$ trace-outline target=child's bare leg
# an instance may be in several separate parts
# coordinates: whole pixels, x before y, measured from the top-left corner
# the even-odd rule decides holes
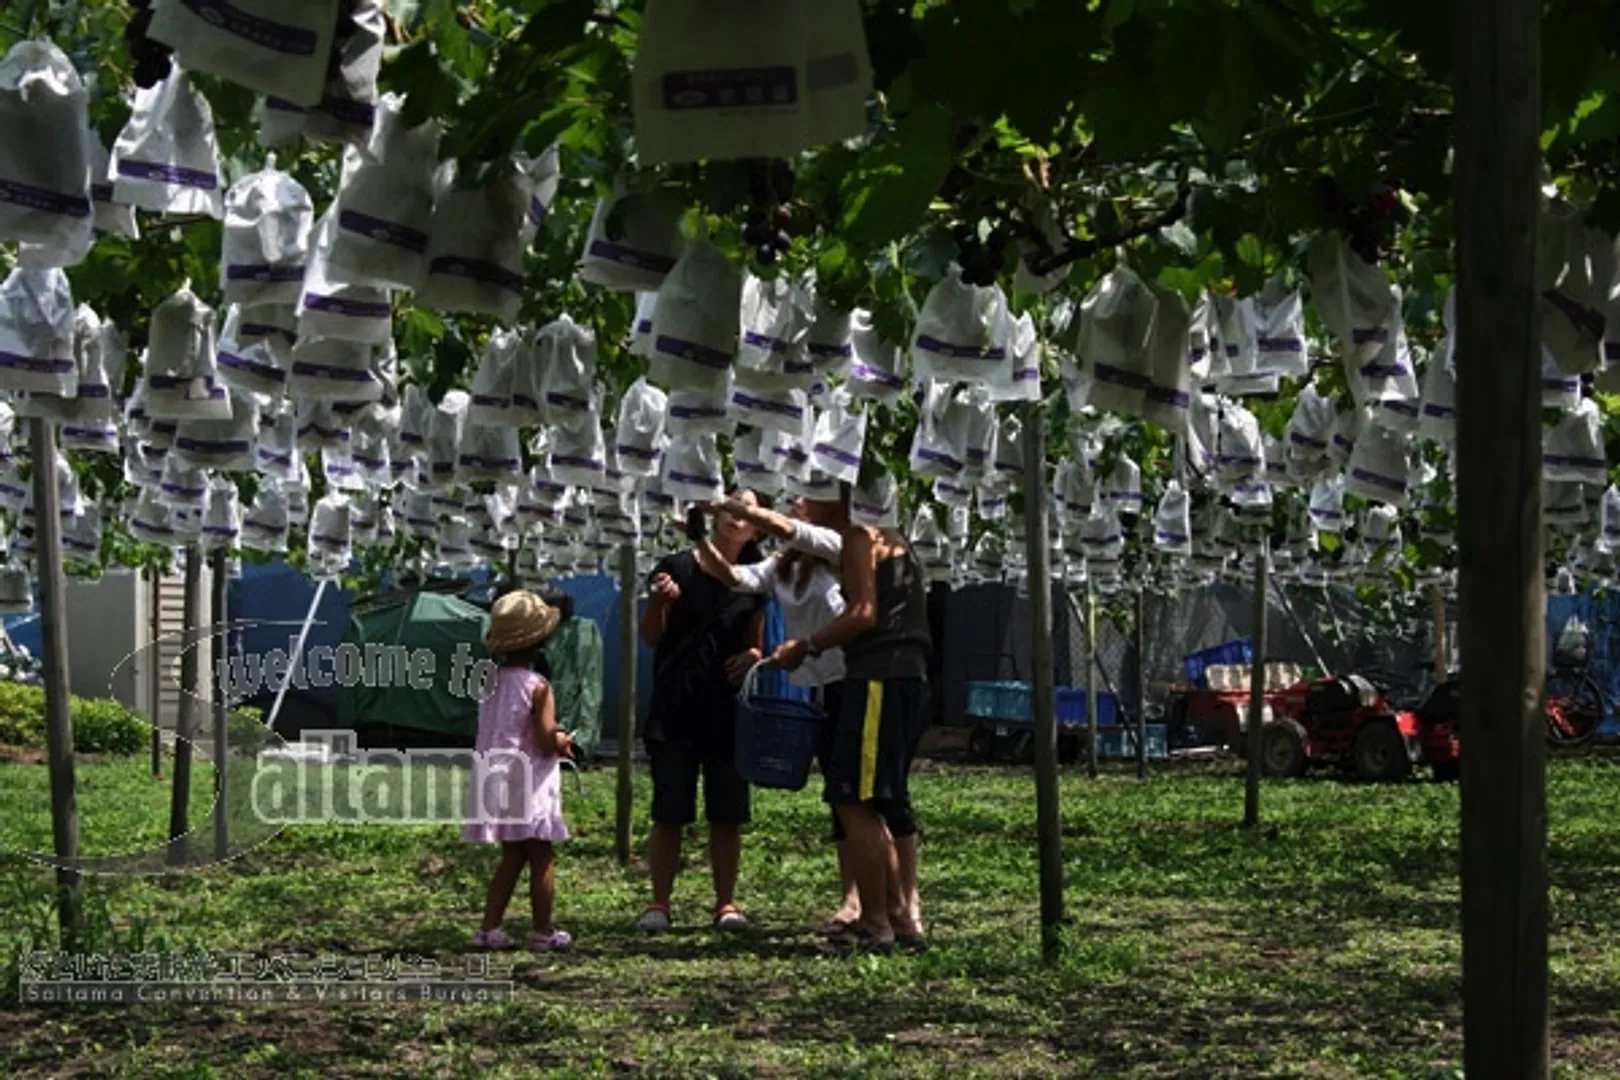
[[[853,923],[859,920],[861,913],[860,896],[856,880],[854,863],[850,855],[846,841],[838,841],[837,848],[840,880],[842,891],[842,903],[833,918],[836,922]]]
[[[552,929],[554,902],[554,864],[552,843],[546,841],[532,840],[527,843],[527,860],[530,871],[530,892],[533,926],[535,933],[541,933]]]
[[[491,931],[499,928],[526,861],[525,849],[523,843],[503,843],[501,860],[489,886],[481,929]]]

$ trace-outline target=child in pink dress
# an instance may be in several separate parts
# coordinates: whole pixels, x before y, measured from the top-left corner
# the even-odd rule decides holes
[[[472,804],[462,837],[467,843],[501,843],[503,855],[490,884],[481,927],[470,943],[473,948],[508,949],[515,943],[500,929],[506,910],[525,865],[529,868],[533,931],[530,946],[536,952],[568,949],[572,937],[552,923],[554,896],[553,844],[569,838],[561,806],[560,758],[571,751],[571,740],[556,724],[555,696],[546,680],[533,670],[542,646],[559,623],[559,613],[530,592],[518,590],[502,596],[493,607],[485,645],[499,668],[492,687],[481,704],[476,746],[479,755],[472,775]]]

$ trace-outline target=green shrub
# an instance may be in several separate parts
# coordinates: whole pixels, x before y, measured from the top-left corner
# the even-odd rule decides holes
[[[70,704],[76,752],[128,755],[138,752],[150,742],[150,727],[145,718],[115,700],[73,698]],[[0,683],[0,743],[40,749],[45,748],[44,693],[43,688],[14,683]]]

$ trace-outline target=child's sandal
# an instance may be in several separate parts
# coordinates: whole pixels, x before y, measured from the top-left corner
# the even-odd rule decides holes
[[[516,943],[499,928],[491,930],[478,930],[468,944],[468,948],[484,950],[504,950],[514,948]]]
[[[573,939],[568,932],[558,929],[554,929],[547,931],[536,931],[532,936],[530,942],[530,950],[537,953],[559,951],[566,951],[572,947]]]

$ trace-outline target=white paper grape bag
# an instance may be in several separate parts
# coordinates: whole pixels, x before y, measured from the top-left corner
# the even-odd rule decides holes
[[[728,378],[718,395],[709,392],[680,389],[672,390],[668,396],[668,411],[665,430],[672,437],[696,434],[729,434],[736,428],[736,421],[732,419],[729,407],[732,385]]]
[[[194,510],[201,511],[206,505],[208,475],[206,471],[183,460],[177,452],[171,452],[164,458],[163,473],[158,489],[158,499],[172,509]]]
[[[66,54],[46,40],[19,41],[0,61],[0,239],[35,244],[56,255],[55,266],[78,261],[89,248],[94,222],[91,198],[93,136],[88,126],[87,89]]]
[[[318,104],[325,84],[339,4],[331,0],[154,0],[148,38],[172,48],[175,60],[189,70],[219,76],[258,93],[280,97],[304,107]]]
[[[770,454],[776,433],[768,433],[761,429],[745,429],[738,434],[733,444],[733,464],[738,483],[759,494],[776,496],[782,493],[785,487],[785,478],[778,472]]]
[[[911,468],[919,477],[952,480],[960,476],[965,467],[967,432],[960,426],[967,414],[952,410],[952,385],[944,382],[929,381],[925,386],[922,402],[919,407],[919,418],[910,453]]]
[[[320,555],[330,560],[347,562],[352,553],[352,511],[349,500],[345,494],[334,492],[323,497],[314,507],[308,535],[309,550],[312,555]]]
[[[1367,420],[1365,410],[1355,407],[1340,411],[1336,411],[1333,419],[1329,441],[1329,456],[1333,464],[1342,468],[1348,464],[1356,442],[1363,430],[1372,426]]]
[[[133,240],[141,238],[134,207],[116,200],[110,152],[100,139],[92,133],[89,151],[92,166],[90,194],[93,202],[94,226],[96,231]]]
[[[1543,477],[1548,481],[1583,483],[1602,486],[1607,480],[1607,466],[1604,451],[1602,414],[1596,401],[1583,398],[1575,408],[1566,412],[1554,427],[1543,434]]]
[[[374,369],[377,355],[373,346],[356,341],[331,338],[311,338],[300,342],[292,352],[288,391],[295,400],[318,400],[344,402],[370,402],[379,400],[383,393],[383,383]]]
[[[833,395],[828,408],[818,411],[811,449],[811,465],[842,483],[856,484],[865,443],[868,418],[866,413],[854,410],[847,394],[839,392]]]
[[[16,268],[0,284],[0,390],[71,397],[77,393],[78,367],[75,357],[75,311],[67,278],[60,269],[34,269]]]
[[[1144,508],[1140,467],[1128,457],[1122,454],[1104,480],[1102,486],[1102,498],[1117,515],[1140,515]]]
[[[1539,218],[1536,284],[1541,310],[1541,341],[1561,372],[1577,375],[1596,371],[1600,365],[1606,328],[1605,310],[1615,278],[1616,264],[1614,241],[1602,231],[1586,224],[1587,209],[1561,199],[1545,200]]]
[[[1234,491],[1246,485],[1263,482],[1264,472],[1264,449],[1258,420],[1251,412],[1239,405],[1228,403],[1222,405],[1219,414],[1219,433],[1216,454],[1217,476],[1223,490]]]
[[[174,66],[168,76],[154,87],[136,90],[132,114],[113,147],[114,199],[121,203],[161,214],[202,214],[218,219],[224,214],[213,113],[207,99],[195,88],[179,66]]]
[[[716,390],[728,379],[738,350],[743,273],[703,237],[690,242],[658,291],[652,326],[651,378],[669,389]]]
[[[961,267],[952,263],[944,277],[932,287],[922,307],[912,341],[912,367],[917,376],[943,380],[976,382],[1009,381],[1009,347],[1014,327],[1004,293],[998,285],[976,286],[963,282]]]
[[[598,200],[580,263],[580,280],[617,291],[656,292],[677,262],[685,243],[681,229],[682,205],[662,190],[643,192],[626,191],[623,182],[616,183],[613,198]]]
[[[870,484],[856,487],[851,495],[850,512],[852,522],[857,525],[879,528],[896,528],[898,524],[898,486],[893,476],[883,473],[874,478]]]
[[[1075,350],[1091,381],[1088,403],[1096,409],[1141,417],[1146,402],[1148,350],[1158,305],[1157,297],[1134,271],[1121,264],[1104,276],[1083,300],[1076,321]]]
[[[982,481],[991,471],[999,427],[994,403],[986,386],[981,384],[968,386],[954,394],[946,421],[947,428],[961,431],[964,468],[961,477],[963,481],[976,484]]]
[[[1215,321],[1215,338],[1221,349],[1224,366],[1214,382],[1221,393],[1237,396],[1274,393],[1278,388],[1277,373],[1261,370],[1258,360],[1258,328],[1252,299],[1216,294],[1211,297],[1212,311]]]
[[[666,450],[661,485],[664,492],[683,502],[707,502],[720,500],[724,493],[724,480],[719,452],[714,438],[710,436],[675,437]]]
[[[506,324],[516,321],[525,291],[523,255],[532,234],[527,224],[531,186],[527,178],[515,164],[479,187],[459,187],[453,165],[447,165],[440,180],[429,243],[427,275],[414,297],[419,305],[446,312],[489,315]]]
[[[1157,425],[1174,435],[1182,435],[1187,428],[1193,382],[1189,359],[1191,355],[1192,317],[1185,300],[1178,291],[1151,282],[1149,286],[1156,301],[1153,327],[1146,348],[1146,384],[1141,415],[1143,420]]]
[[[517,429],[505,426],[486,426],[478,424],[469,419],[463,429],[457,451],[456,481],[463,484],[517,482],[521,479],[521,452]]]
[[[1256,351],[1255,366],[1257,371],[1287,378],[1301,378],[1309,373],[1310,356],[1305,330],[1303,302],[1299,290],[1288,290],[1280,274],[1268,280],[1260,294],[1252,299]]]
[[[427,276],[428,252],[433,222],[439,129],[431,119],[409,129],[402,121],[403,97],[388,93],[381,98],[369,146],[345,149],[342,181],[336,200],[337,229],[328,258],[333,271],[359,284],[415,290]]]
[[[998,402],[1026,401],[1035,402],[1041,400],[1040,386],[1042,347],[1032,316],[1027,312],[1012,321],[1007,344],[1009,361],[991,381],[989,387],[992,398]]]
[[[388,291],[375,286],[347,281],[330,266],[330,252],[336,232],[336,216],[329,210],[315,226],[312,249],[298,302],[298,333],[301,341],[316,338],[325,338],[381,345],[391,340],[393,322]]]
[[[284,403],[267,410],[260,410],[254,456],[254,468],[262,476],[291,480],[295,477],[299,452],[297,436],[297,414],[290,404]]]
[[[1155,510],[1153,542],[1156,549],[1174,554],[1191,555],[1190,528],[1190,498],[1179,482],[1170,480]]]
[[[313,203],[307,191],[292,176],[275,168],[275,156],[270,154],[262,171],[246,175],[226,193],[221,266],[222,287],[226,301],[233,304],[296,304],[302,295],[314,221]]]
[[[850,364],[846,387],[853,396],[891,405],[899,401],[908,389],[904,360],[907,352],[897,343],[887,339],[877,328],[869,312],[857,309],[852,315],[852,345],[854,356]]]
[[[588,489],[603,484],[606,478],[606,446],[603,432],[597,424],[589,423],[572,430],[558,428],[554,430],[546,460],[550,475],[556,482]]]
[[[231,416],[221,420],[183,420],[179,424],[172,450],[173,457],[196,468],[235,472],[250,472],[255,466],[255,451],[259,422],[258,409],[250,397],[239,392],[230,396]]]
[[[1014,491],[1022,488],[1025,468],[1025,445],[1023,424],[1017,415],[1009,415],[1000,420],[988,482],[996,484],[1005,490]]]
[[[1542,404],[1544,408],[1553,408],[1566,410],[1575,408],[1581,398],[1581,376],[1564,373],[1558,366],[1550,351],[1543,345],[1541,350],[1542,360]]]
[[[1587,517],[1583,484],[1577,483],[1543,482],[1542,524],[1549,526],[1576,526],[1586,523]]]
[[[318,142],[336,142],[365,146],[373,131],[378,96],[377,81],[382,59],[386,24],[382,0],[355,0],[347,9],[335,39],[336,69],[331,70],[318,106],[307,110],[301,129],[307,137]],[[268,99],[267,104],[275,103],[278,99]]]
[[[566,313],[539,329],[535,339],[539,377],[539,395],[542,414],[547,424],[572,431],[599,426],[599,398],[594,386],[597,357],[597,345],[594,330],[575,322]]]
[[[1347,375],[1376,359],[1392,341],[1391,325],[1400,319],[1400,298],[1384,271],[1363,261],[1340,233],[1330,231],[1318,235],[1311,245],[1308,257],[1308,275],[1314,304],[1324,327],[1343,344]]]
[[[806,391],[797,389],[758,390],[742,385],[741,375],[733,388],[727,406],[728,417],[735,423],[793,434],[801,433],[807,423],[813,422],[814,411],[810,407]]]
[[[662,0],[644,15],[631,79],[637,153],[643,166],[741,158],[791,158],[812,145],[809,39],[813,5],[806,0],[787,0],[767,5],[741,0]],[[853,0],[830,0],[827,6],[854,6]]]
[[[1448,444],[1455,440],[1457,411],[1455,379],[1440,355],[1436,354],[1429,359],[1423,382],[1423,394],[1418,432],[1425,438]]]
[[[664,444],[668,395],[639,377],[626,392],[621,402],[615,432],[614,446],[621,468],[628,474],[644,477],[656,476]]]
[[[241,330],[242,313],[240,308],[232,307],[227,313],[224,326],[220,334],[216,359],[218,377],[227,387],[274,398],[280,398],[286,390],[292,362],[292,350],[278,338],[262,338],[245,342]]]
[[[1407,437],[1376,425],[1366,425],[1358,435],[1346,469],[1346,491],[1371,500],[1402,508],[1407,505],[1409,497],[1409,470]]]
[[[519,373],[519,354],[528,351],[522,332],[496,327],[490,334],[473,379],[468,420],[479,425],[496,426],[533,426],[534,422],[525,410],[519,410],[513,400]],[[523,375],[530,374],[525,366]]]
[[[814,318],[813,295],[783,277],[764,279],[746,273],[741,296],[740,318],[741,322],[736,374],[739,383],[757,389],[808,389],[814,383],[814,367],[807,350],[808,337]]]

